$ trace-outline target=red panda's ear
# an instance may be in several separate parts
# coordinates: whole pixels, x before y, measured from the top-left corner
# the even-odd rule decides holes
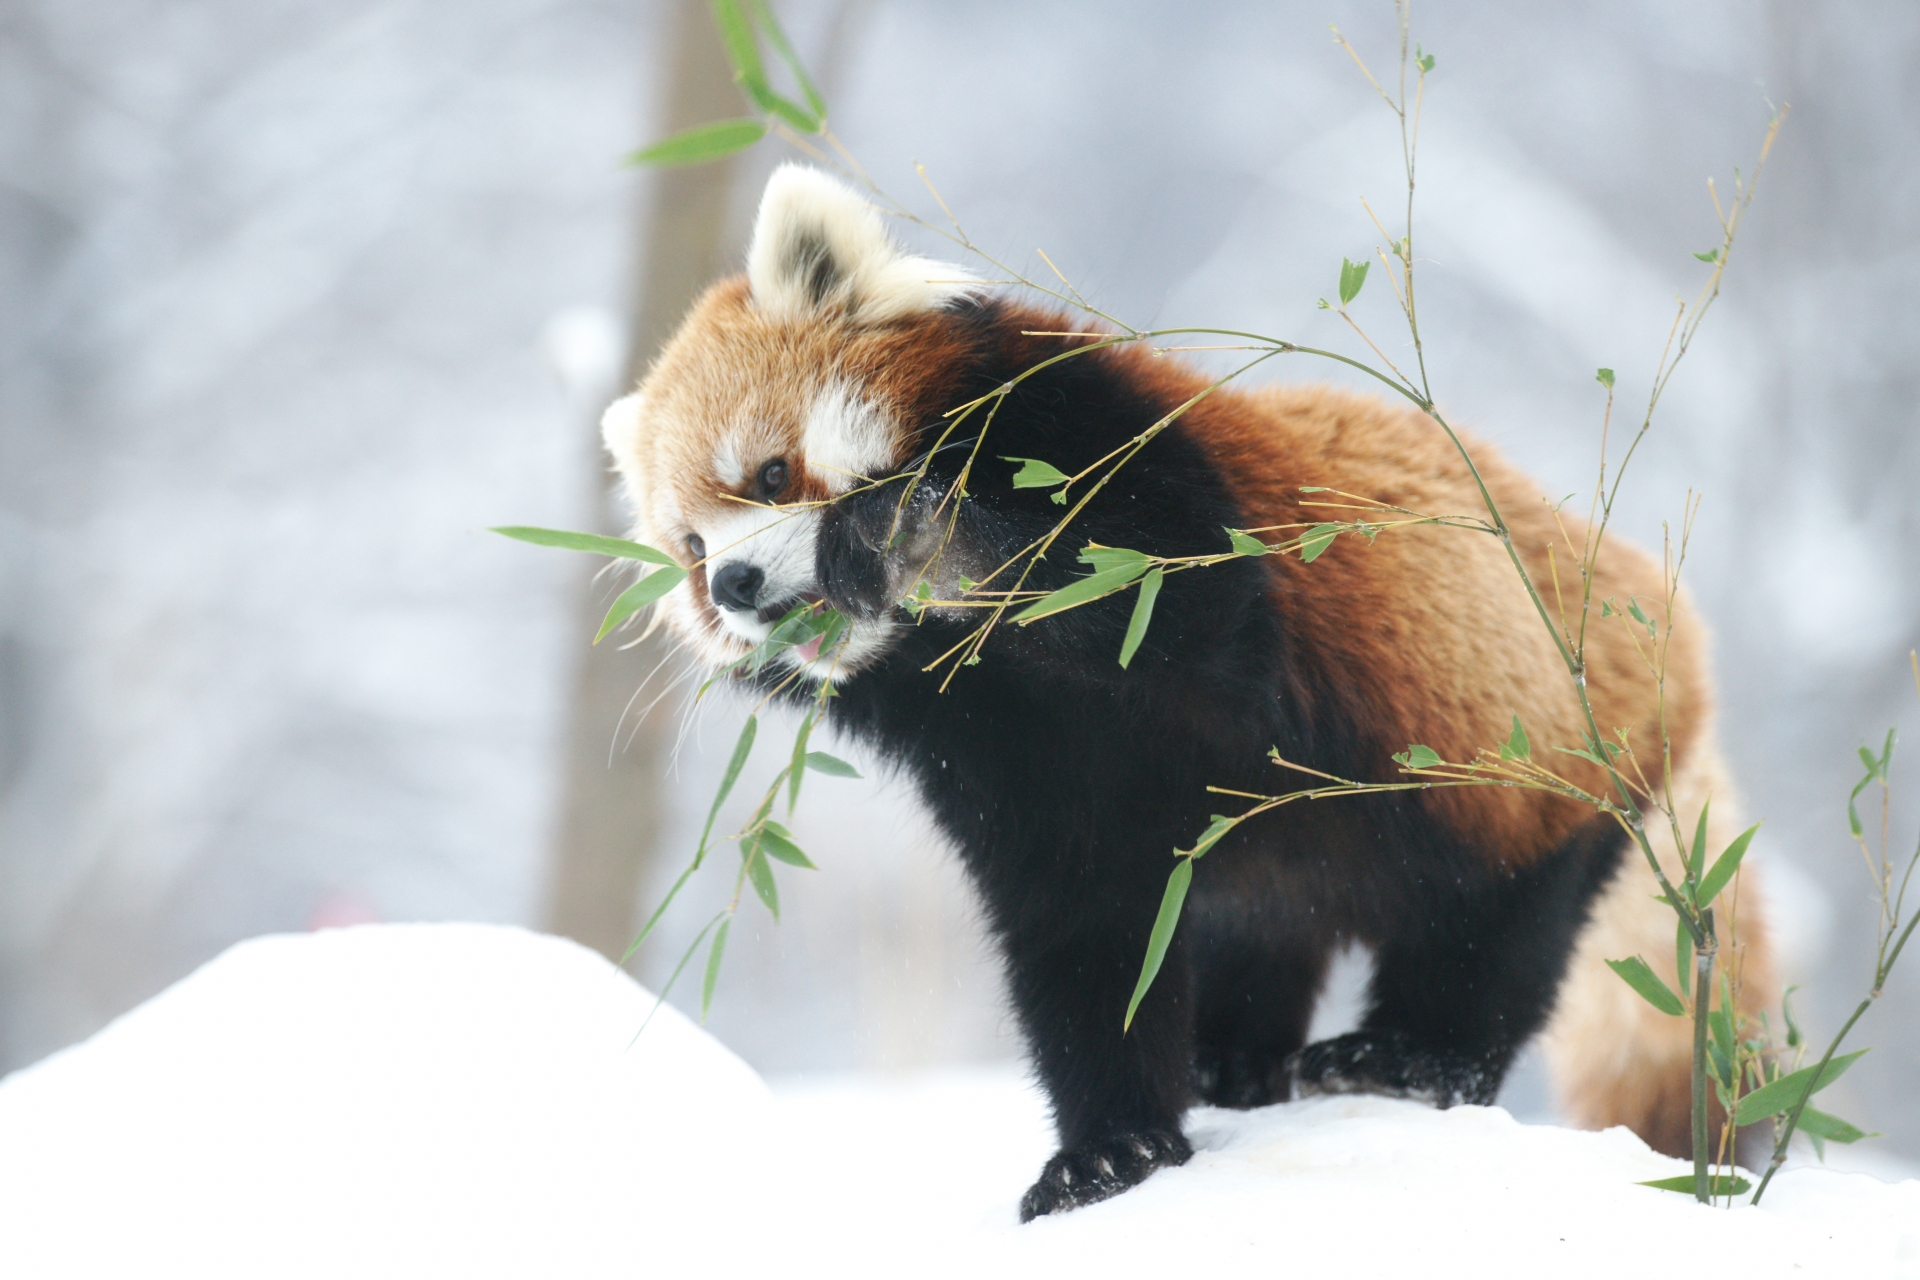
[[[880,323],[935,309],[977,285],[971,276],[958,267],[908,255],[888,237],[877,209],[840,181],[805,166],[787,163],[774,172],[762,198],[747,264],[752,300],[757,309],[779,318],[796,319],[821,312],[842,311],[855,322]]]
[[[601,422],[602,438],[622,477],[627,494],[636,516],[644,523],[646,516],[646,480],[639,438],[644,392],[636,391],[613,402],[604,413]]]

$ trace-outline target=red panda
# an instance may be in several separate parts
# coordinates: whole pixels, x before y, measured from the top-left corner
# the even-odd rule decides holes
[[[1537,744],[1579,744],[1582,722],[1566,670],[1496,539],[1436,526],[1339,539],[1319,557],[1255,556],[1166,577],[1151,627],[1129,667],[1117,664],[1131,597],[1113,597],[1024,626],[1002,626],[946,686],[927,669],[974,626],[958,609],[902,607],[942,538],[931,587],[947,601],[1052,528],[1064,511],[1043,489],[1013,487],[1009,457],[1042,459],[1069,475],[1096,462],[1195,395],[1209,380],[1194,368],[1124,343],[1053,364],[1004,396],[958,505],[945,507],[985,416],[936,449],[948,409],[1008,384],[1070,345],[1070,319],[993,294],[956,268],[908,256],[888,237],[877,210],[834,178],[793,165],[774,173],[760,207],[745,273],[706,292],[633,394],[608,409],[603,431],[635,513],[634,537],[679,556],[691,574],[657,605],[672,632],[715,667],[744,657],[796,603],[824,601],[850,619],[837,653],[791,651],[780,670],[836,681],[829,718],[907,774],[967,868],[1006,966],[1011,999],[1058,1128],[1060,1147],[1020,1205],[1023,1220],[1110,1197],[1192,1153],[1180,1121],[1194,1102],[1247,1109],[1317,1092],[1360,1091],[1488,1105],[1520,1047],[1541,1031],[1566,1114],[1583,1126],[1625,1124],[1670,1153],[1688,1148],[1689,1028],[1645,1006],[1601,960],[1672,955],[1675,922],[1618,826],[1581,805],[1533,790],[1472,786],[1287,805],[1244,824],[1196,864],[1183,922],[1129,1031],[1122,1022],[1176,847],[1189,847],[1221,803],[1209,785],[1268,795],[1303,785],[1273,767],[1268,752],[1345,778],[1398,781],[1391,755],[1419,742],[1456,761],[1505,738],[1517,713]],[[1315,523],[1302,487],[1325,486],[1429,514],[1476,515],[1482,503],[1455,448],[1424,414],[1341,389],[1221,389],[1153,439],[1078,515],[1026,585],[1049,591],[1074,580],[1071,548],[1095,542],[1168,557],[1225,552],[1231,529]],[[1597,564],[1594,600],[1637,598],[1671,637],[1664,694],[1677,812],[1688,828],[1710,795],[1715,848],[1731,838],[1735,808],[1713,738],[1701,629],[1683,599],[1668,617],[1659,567],[1611,538]],[[1483,443],[1470,448],[1543,595],[1578,605],[1581,527]],[[1589,628],[1588,686],[1599,724],[1643,749],[1659,742],[1661,694],[1629,632],[1610,623]],[[1305,1041],[1330,954],[1352,941],[1372,948],[1376,967],[1360,1028],[1325,1042]],[[1774,994],[1760,904],[1739,902],[1743,1005],[1757,1008]],[[1598,794],[1601,771],[1567,755],[1564,776]],[[927,463],[910,497],[894,476]]]

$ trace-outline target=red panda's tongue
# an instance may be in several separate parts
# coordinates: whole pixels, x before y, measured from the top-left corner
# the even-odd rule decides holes
[[[795,647],[794,654],[801,663],[810,663],[818,657],[824,634],[816,635],[804,643]]]

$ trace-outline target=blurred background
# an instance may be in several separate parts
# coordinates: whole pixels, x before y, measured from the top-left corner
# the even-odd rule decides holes
[[[621,156],[677,127],[741,113],[702,4],[666,0],[0,1],[0,1071],[72,1044],[245,936],[373,920],[482,919],[562,932],[616,956],[686,856],[746,709],[722,693],[692,707],[663,647],[586,644],[613,586],[583,559],[486,534],[503,522],[618,529],[594,423],[704,282],[740,265],[756,193],[780,149],[663,177],[623,168]],[[1750,170],[1773,102],[1793,105],[1727,282],[1625,490],[1620,530],[1653,547],[1692,489],[1705,494],[1687,575],[1714,628],[1725,738],[1753,816],[1803,1020],[1830,1032],[1869,985],[1875,904],[1843,813],[1861,745],[1905,724],[1914,755],[1896,759],[1895,849],[1920,824],[1920,712],[1905,654],[1920,638],[1920,170],[1920,9],[1824,0],[1530,4],[1416,7],[1414,35],[1436,57],[1421,140],[1422,319],[1429,367],[1443,404],[1561,494],[1591,486],[1603,397],[1593,369],[1616,368],[1624,406],[1642,403],[1677,296],[1693,297],[1718,234],[1705,179]],[[1376,242],[1361,196],[1397,231],[1402,187],[1395,121],[1327,31],[1334,22],[1382,74],[1394,63],[1393,9],[1383,0],[1185,5],[795,0],[777,6],[826,93],[835,130],[886,188],[934,214],[910,166],[920,160],[981,245],[1040,271],[1043,248],[1096,303],[1136,325],[1213,324],[1351,346],[1316,302]],[[1019,1051],[964,883],[899,785],[813,778],[794,828],[822,870],[783,873],[784,921],[743,913],[709,1026],[763,1072],[894,1071],[1013,1058]],[[1920,958],[1910,957],[1856,1037],[1876,1047],[1828,1097],[1891,1154],[1920,1159]],[[630,969],[659,985],[719,886],[702,886]],[[1396,334],[1391,298],[1376,282],[1356,310],[1383,337]],[[1509,1093],[1524,1115],[1546,1106],[1527,1070]],[[1325,380],[1332,370],[1299,362],[1263,376]]]

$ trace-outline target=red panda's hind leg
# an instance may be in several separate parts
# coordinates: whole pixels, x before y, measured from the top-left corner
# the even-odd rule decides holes
[[[1326,949],[1307,940],[1285,942],[1235,935],[1196,913],[1190,929],[1196,939],[1196,1011],[1194,1093],[1206,1105],[1249,1110],[1289,1100],[1292,1093],[1288,1061],[1304,1044],[1317,996],[1329,965]]]
[[[1481,866],[1477,874],[1433,875],[1420,887],[1418,918],[1402,923],[1390,937],[1375,938],[1376,964],[1367,1013],[1357,1031],[1302,1048],[1289,1062],[1295,1094],[1362,1092],[1417,1098],[1443,1108],[1461,1104],[1492,1104],[1519,1049],[1546,1023],[1577,936],[1601,888],[1613,877],[1624,849],[1623,837],[1610,819],[1590,822],[1552,853],[1517,871]]]

